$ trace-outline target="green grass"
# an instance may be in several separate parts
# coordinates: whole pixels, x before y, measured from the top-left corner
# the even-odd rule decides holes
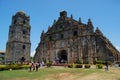
[[[20,70],[4,71],[0,71],[0,80],[101,80],[99,79],[103,78],[103,80],[112,80],[112,79],[109,79],[113,77],[116,79],[113,79],[114,80],[120,80],[119,74],[120,75],[119,71],[120,71],[119,69],[111,69],[111,70],[107,72],[103,69],[99,69],[93,68],[95,69],[91,68],[93,69],[87,69],[81,68],[83,69],[79,68],[81,69],[75,68],[66,68],[62,67],[64,68],[59,67],[61,68],[55,67],[56,68],[51,67],[53,68],[43,68],[39,69],[39,71],[38,72],[34,71],[35,72],[28,72],[30,71],[23,69],[25,70]],[[91,79],[90,78],[89,79],[90,75],[91,77],[92,78],[92,76],[94,77],[96,77],[97,75],[98,79]],[[86,79],[87,77],[89,78],[88,79]]]

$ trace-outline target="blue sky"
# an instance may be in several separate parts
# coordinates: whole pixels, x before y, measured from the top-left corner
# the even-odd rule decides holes
[[[41,33],[43,30],[47,31],[49,24],[50,26],[54,23],[53,22],[55,18],[57,20],[59,16],[59,12],[63,10],[66,10],[68,15],[68,17],[72,14],[74,19],[78,20],[80,16],[81,18],[83,23],[87,23],[88,18],[92,18],[90,19],[92,20],[94,27],[95,30],[98,26],[103,33],[113,44],[116,47],[120,50],[120,11],[120,0],[0,0],[0,50],[5,50],[6,46],[6,41],[7,43],[8,37],[9,25],[11,25],[12,17],[12,15],[15,15],[15,13],[22,10],[23,11],[28,15],[30,16],[31,32],[31,44],[32,42],[31,49],[31,54],[33,57],[34,53],[34,52],[37,46],[40,41],[40,37]]]

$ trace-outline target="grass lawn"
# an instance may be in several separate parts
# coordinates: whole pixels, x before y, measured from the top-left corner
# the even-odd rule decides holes
[[[30,72],[27,70],[20,70],[4,71],[0,71],[0,80],[120,80],[120,68],[112,68],[114,67],[109,68],[109,71],[105,71],[104,69],[99,69],[93,68],[87,69],[81,68],[83,69],[72,68],[56,67],[53,67],[49,68],[40,68],[38,72]]]

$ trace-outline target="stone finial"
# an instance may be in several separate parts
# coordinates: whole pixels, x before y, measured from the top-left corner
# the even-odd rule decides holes
[[[87,24],[89,26],[93,26],[92,23],[91,19],[89,17]]]
[[[56,22],[55,18],[53,24],[57,23]]]
[[[67,17],[67,12],[65,11],[61,11],[60,13],[60,17]]]
[[[81,25],[82,21],[81,18],[79,18],[79,22]]]
[[[42,34],[44,34],[45,33],[43,29]]]
[[[89,17],[88,22],[92,23],[91,22],[91,19]]]
[[[73,15],[71,13],[71,19],[73,19]]]
[[[45,35],[45,31],[43,30],[41,34],[41,38]]]
[[[101,32],[98,26],[96,29],[96,32]]]
[[[99,27],[97,27],[96,30],[99,30]]]
[[[100,34],[98,35],[103,35],[103,34],[100,30],[98,26],[95,31],[95,33]]]

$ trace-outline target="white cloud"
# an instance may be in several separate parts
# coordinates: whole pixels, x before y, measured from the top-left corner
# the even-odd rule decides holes
[[[35,50],[31,52],[31,57],[33,57],[35,53]]]

